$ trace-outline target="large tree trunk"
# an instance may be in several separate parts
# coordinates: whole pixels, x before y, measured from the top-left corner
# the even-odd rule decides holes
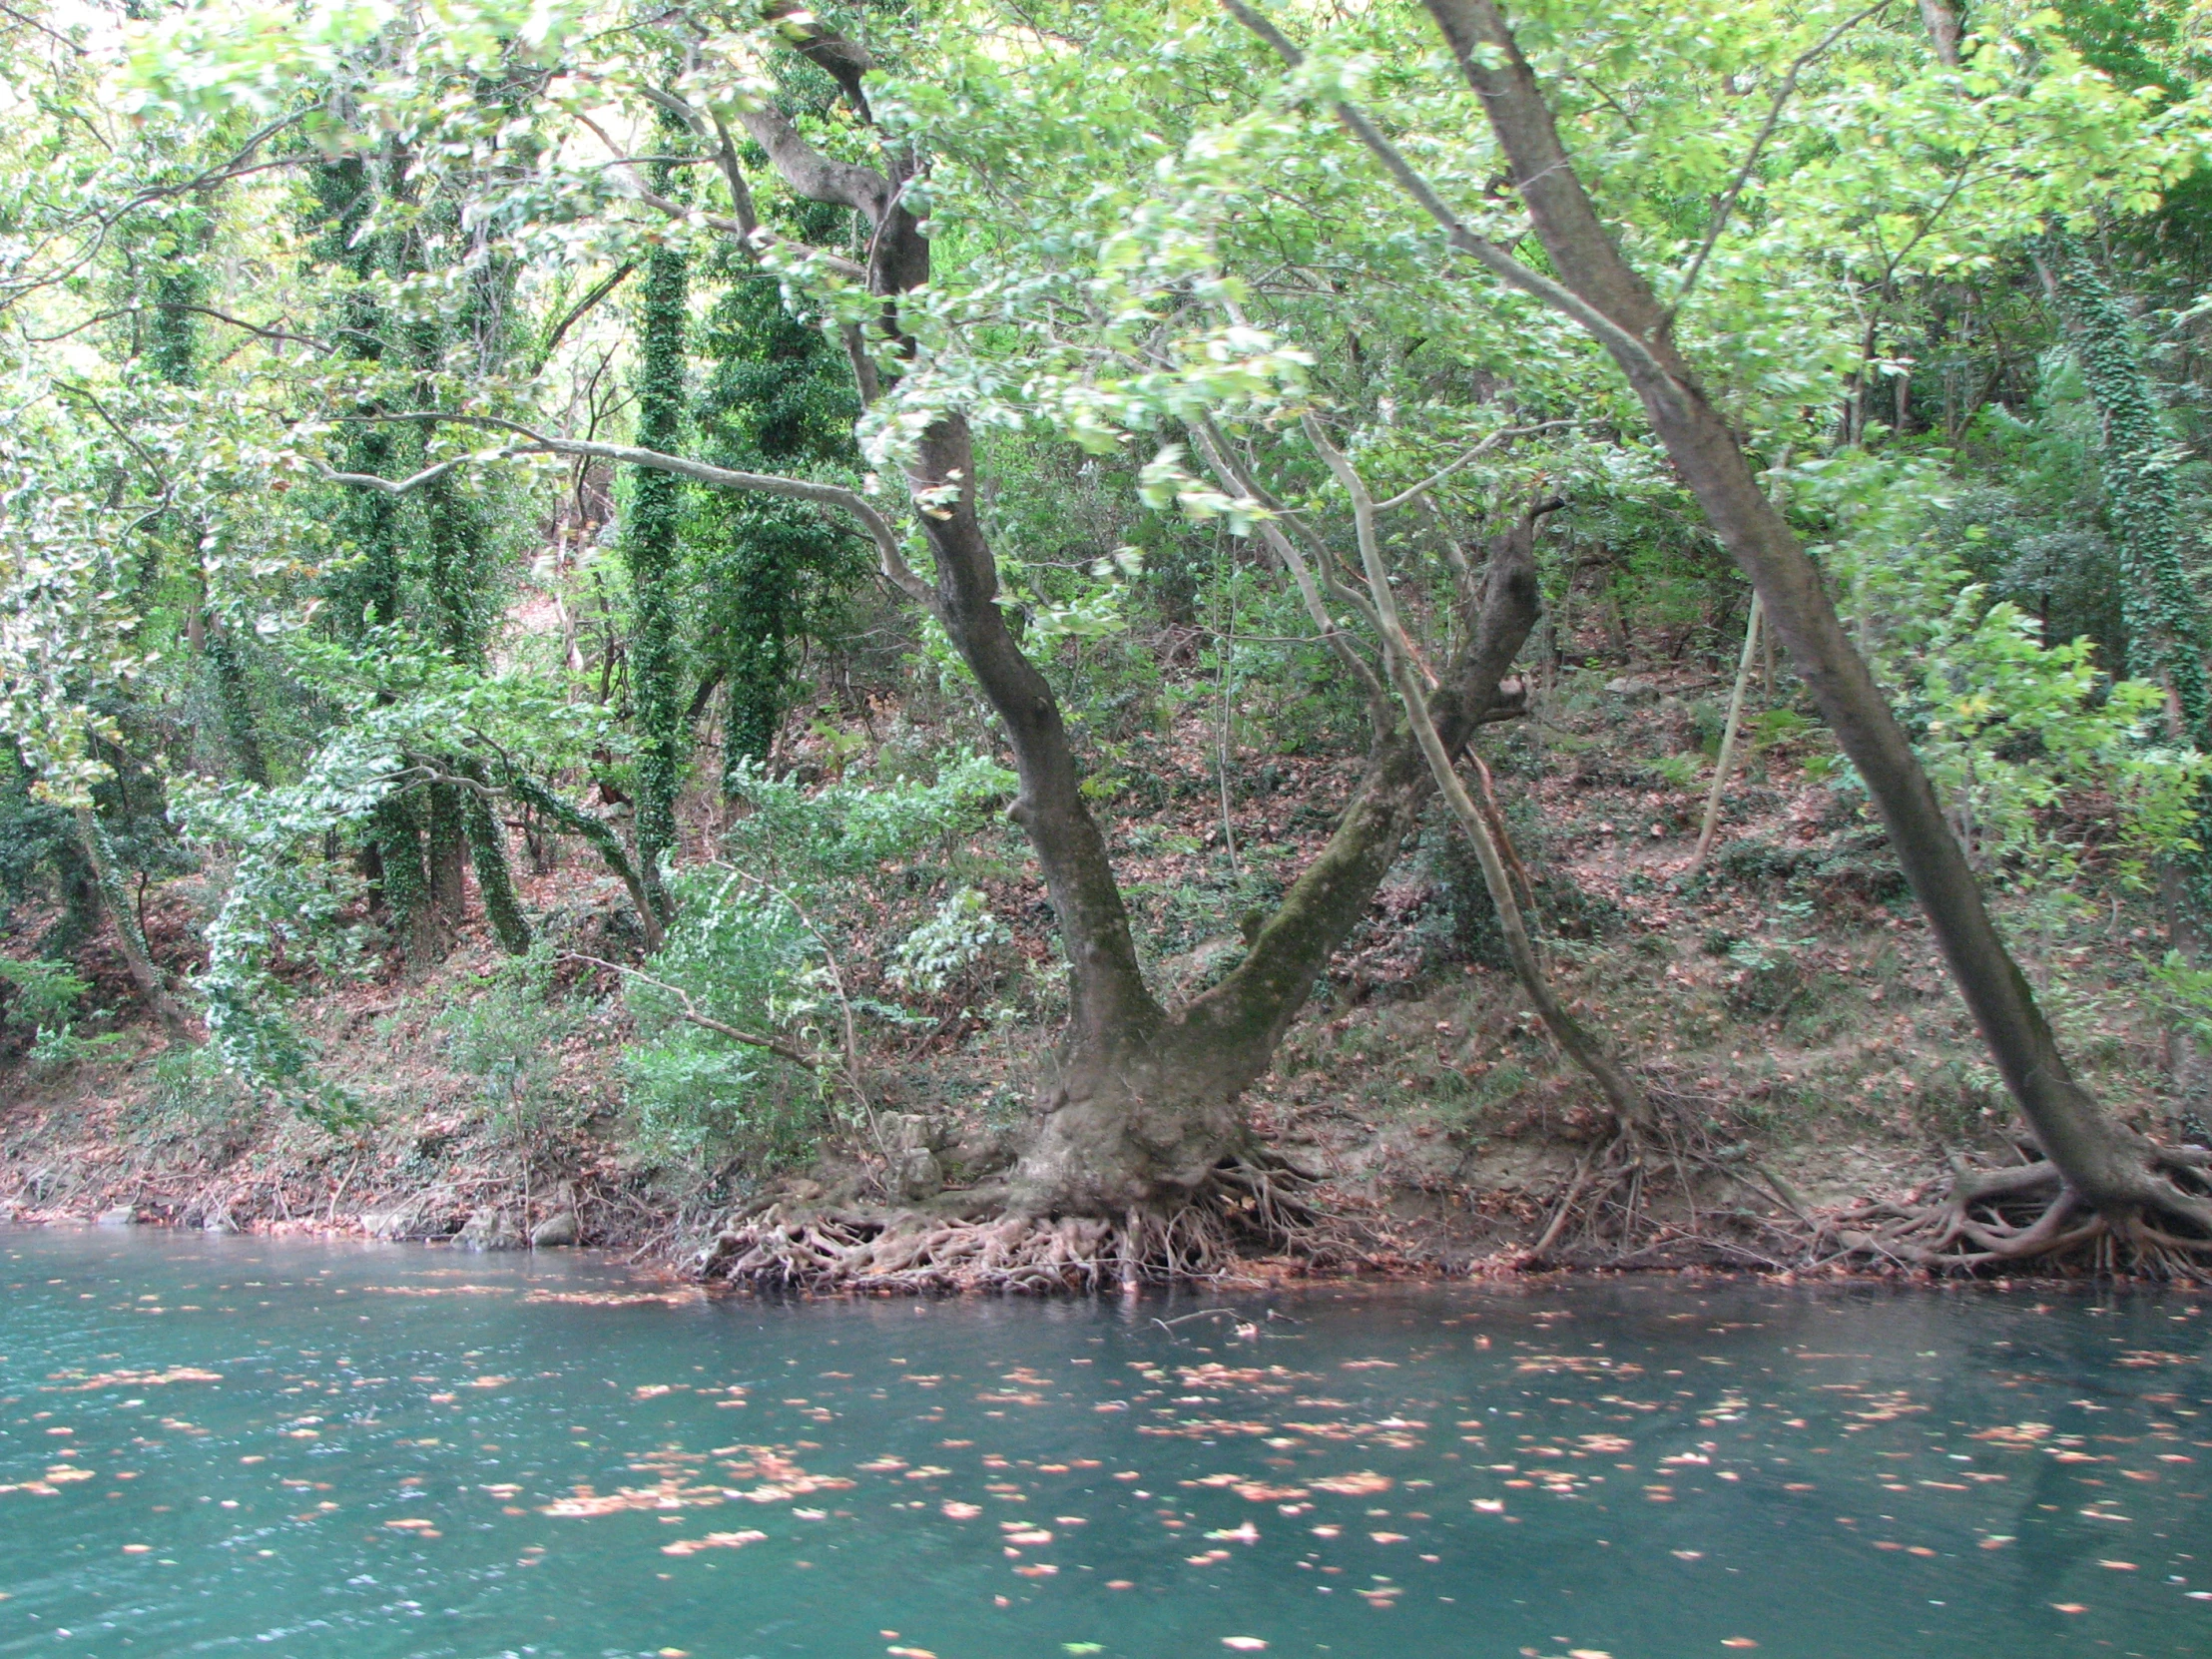
[[[1223,981],[1184,1006],[1138,1027],[1073,1031],[1043,1100],[1044,1115],[1015,1180],[1016,1203],[1026,1208],[1112,1215],[1171,1202],[1196,1190],[1246,1133],[1236,1098],[1267,1072],[1276,1049],[1331,955],[1363,915],[1436,785],[1416,735],[1402,724],[1381,736],[1334,835],[1259,929],[1244,960]],[[1460,636],[1466,641],[1429,701],[1438,737],[1455,756],[1498,700],[1498,688],[1540,614],[1540,592],[1533,553],[1537,512],[1490,539],[1481,589]]]
[[[1245,961],[1219,985],[1172,1013],[1147,988],[1104,837],[1080,790],[1080,773],[1051,687],[1018,645],[999,605],[996,563],[976,515],[975,457],[967,421],[955,411],[922,432],[907,471],[937,575],[925,598],[1002,723],[1020,784],[1011,814],[1035,849],[1055,911],[1070,972],[1070,1012],[1031,1145],[1013,1180],[1013,1205],[1024,1213],[1118,1217],[1169,1208],[1205,1185],[1246,1135],[1236,1097],[1266,1071],[1275,1048],[1333,951],[1367,907],[1434,784],[1410,733],[1385,731],[1334,837],[1261,928]],[[790,186],[808,199],[851,208],[871,227],[866,280],[887,302],[879,336],[897,357],[910,350],[898,327],[896,297],[928,281],[931,248],[900,197],[915,160],[899,141],[885,141],[882,172],[834,160],[812,148],[778,111],[763,108],[738,118]],[[1441,736],[1455,754],[1487,710],[1538,613],[1531,517],[1495,540],[1477,615],[1433,705]],[[809,21],[798,31],[797,49],[830,68],[863,121],[868,117],[858,83],[867,55]],[[863,399],[874,394],[881,368],[864,350],[853,354]],[[736,163],[727,140],[720,145],[726,172]]]
[[[1750,579],[1821,712],[1868,786],[1899,859],[2003,1078],[2038,1141],[2074,1195],[2117,1231],[2135,1232],[2147,1213],[2179,1216],[2212,1235],[2212,1206],[2178,1189],[2161,1172],[2158,1150],[2108,1116],[2072,1075],[2026,980],[2006,950],[1918,758],[1841,623],[1819,572],[1760,485],[1736,435],[1706,397],[1671,339],[1671,317],[1615,248],[1578,179],[1535,78],[1494,0],[1424,0],[1488,117],[1557,278],[1603,328],[1594,328],[1638,393],[1652,425],[1722,541]]]

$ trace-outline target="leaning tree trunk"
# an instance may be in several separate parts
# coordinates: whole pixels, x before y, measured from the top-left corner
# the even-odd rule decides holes
[[[79,806],[74,813],[82,853],[91,868],[102,903],[114,925],[120,952],[143,999],[174,1038],[186,1035],[190,1024],[158,964],[154,961],[136,909],[121,877],[110,838],[93,806]]]
[[[1614,247],[1575,172],[1535,78],[1494,0],[1423,0],[1485,111],[1558,282],[1539,277],[1457,224],[1430,190],[1422,205],[1447,223],[1454,245],[1565,309],[1601,340],[1638,393],[1652,425],[1725,546],[1745,571],[1821,712],[1867,785],[1900,862],[2001,1075],[2067,1192],[2061,1203],[2092,1210],[2109,1230],[2161,1248],[2198,1249],[2197,1240],[2166,1235],[2162,1223],[2176,1218],[2212,1242],[2212,1205],[2168,1179],[2184,1166],[2111,1118],[2072,1075],[2025,978],[2005,948],[1921,764],[1842,624],[1817,568],[1762,489],[1735,433],[1707,398],[1671,338],[1672,317]]]

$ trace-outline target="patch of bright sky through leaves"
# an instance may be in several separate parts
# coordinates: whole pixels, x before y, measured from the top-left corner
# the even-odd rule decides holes
[[[589,1262],[141,1234],[0,1231],[0,1655],[185,1654],[873,1659],[1175,1659],[1232,1652],[1450,1659],[2056,1655],[2212,1654],[2212,1303],[2180,1293],[1818,1288],[1670,1280],[1517,1291],[1389,1290],[1110,1303],[701,1300]]]

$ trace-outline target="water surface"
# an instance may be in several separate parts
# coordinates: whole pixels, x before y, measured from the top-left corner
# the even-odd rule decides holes
[[[1672,1281],[1514,1291],[1365,1291],[1133,1303],[704,1301],[581,1259],[475,1258],[434,1250],[58,1230],[0,1234],[0,1655],[199,1654],[907,1659],[1167,1659],[1241,1651],[1427,1659],[1537,1656],[1989,1659],[2212,1655],[2212,1408],[2206,1303],[2181,1295],[1806,1288]]]

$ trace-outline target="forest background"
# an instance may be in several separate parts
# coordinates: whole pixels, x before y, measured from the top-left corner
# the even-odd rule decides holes
[[[0,320],[5,322],[0,710],[8,1188],[26,1210],[693,1250],[700,1272],[811,1282],[1065,1284],[1222,1269],[1498,1260],[2202,1270],[2211,1243],[2206,667],[2207,15],[2191,4],[1412,5],[977,4],[22,9],[0,11]]]

